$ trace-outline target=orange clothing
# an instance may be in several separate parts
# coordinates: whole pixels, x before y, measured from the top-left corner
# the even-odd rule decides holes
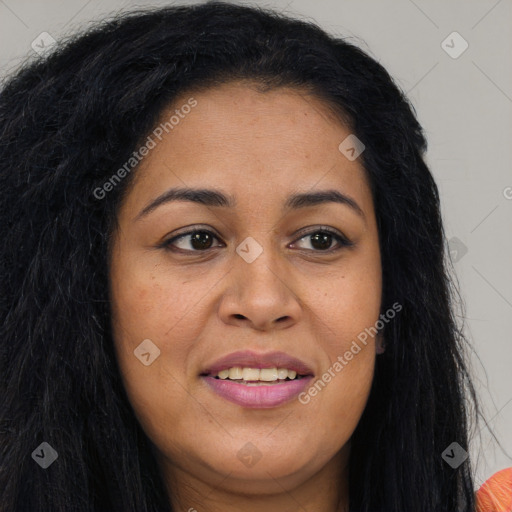
[[[477,503],[476,512],[512,512],[512,468],[507,468],[496,473],[484,483],[476,493]]]

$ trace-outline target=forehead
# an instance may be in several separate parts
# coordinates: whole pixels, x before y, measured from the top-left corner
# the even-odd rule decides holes
[[[301,90],[283,87],[262,92],[245,83],[229,83],[212,89],[181,94],[162,114],[155,131],[150,134],[156,144],[138,167],[133,189],[129,195],[130,202],[139,204],[171,187],[180,186],[198,187],[215,186],[229,190],[230,194],[243,199],[239,206],[262,205],[281,198],[284,191],[336,187],[360,196],[369,193],[365,172],[359,160],[350,161],[339,151],[339,144],[352,133],[323,101]],[[161,132],[160,137],[153,135]]]

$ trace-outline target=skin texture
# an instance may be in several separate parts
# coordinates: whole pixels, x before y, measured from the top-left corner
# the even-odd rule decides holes
[[[259,93],[250,83],[234,82],[193,94],[197,104],[144,158],[119,212],[119,230],[113,240],[110,262],[110,286],[114,340],[124,384],[135,413],[153,445],[176,511],[284,511],[315,510],[329,512],[348,511],[347,465],[351,438],[367,402],[381,339],[369,337],[367,344],[306,406],[296,399],[274,408],[250,409],[232,403],[214,393],[199,376],[208,364],[234,351],[248,349],[261,353],[280,350],[309,364],[318,379],[348,349],[360,333],[380,319],[382,276],[377,226],[370,189],[359,159],[350,162],[337,148],[350,133],[319,99],[288,87]],[[215,188],[236,198],[235,208],[199,205],[186,200],[163,204],[136,221],[142,209],[167,189],[177,187]],[[284,212],[283,203],[291,193],[336,189],[354,199],[362,210],[364,218],[348,206],[332,202]],[[333,237],[328,251],[312,241],[322,226],[339,231],[355,245],[344,248]],[[175,253],[160,244],[189,230],[209,229],[216,237],[195,246],[190,235],[174,243]],[[134,355],[134,349],[147,338],[160,349],[160,356],[146,367]],[[264,250],[252,263],[247,263],[235,250],[246,237],[253,237]],[[242,463],[237,454],[250,441],[262,456],[251,468]],[[161,118],[166,119],[193,95],[184,95]]]

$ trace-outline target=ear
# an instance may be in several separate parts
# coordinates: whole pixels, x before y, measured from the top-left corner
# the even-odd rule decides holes
[[[379,331],[375,339],[376,344],[375,342],[376,352],[377,354],[381,354],[385,352],[385,340],[384,335],[382,331]]]

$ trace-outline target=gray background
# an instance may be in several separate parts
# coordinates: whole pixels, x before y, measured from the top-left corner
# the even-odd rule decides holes
[[[412,101],[429,141],[427,160],[440,188],[446,233],[453,250],[454,266],[466,306],[466,331],[476,352],[472,355],[473,372],[487,422],[501,442],[502,448],[492,438],[485,423],[473,427],[476,438],[470,452],[477,466],[476,482],[477,486],[495,472],[512,464],[512,430],[512,171],[512,30],[512,0],[454,0],[450,1],[392,0],[270,0],[265,2],[238,2],[265,6],[316,22],[328,31],[349,38],[383,64]],[[48,0],[44,1],[0,0],[0,76],[4,77],[26,58],[39,58],[30,45],[43,32],[47,32],[58,41],[93,22],[118,11],[137,7],[169,5],[174,2],[135,2],[116,0]],[[455,30],[468,42],[468,49],[456,58],[448,56],[441,44]],[[460,52],[462,41],[449,37],[445,44],[452,53]]]

